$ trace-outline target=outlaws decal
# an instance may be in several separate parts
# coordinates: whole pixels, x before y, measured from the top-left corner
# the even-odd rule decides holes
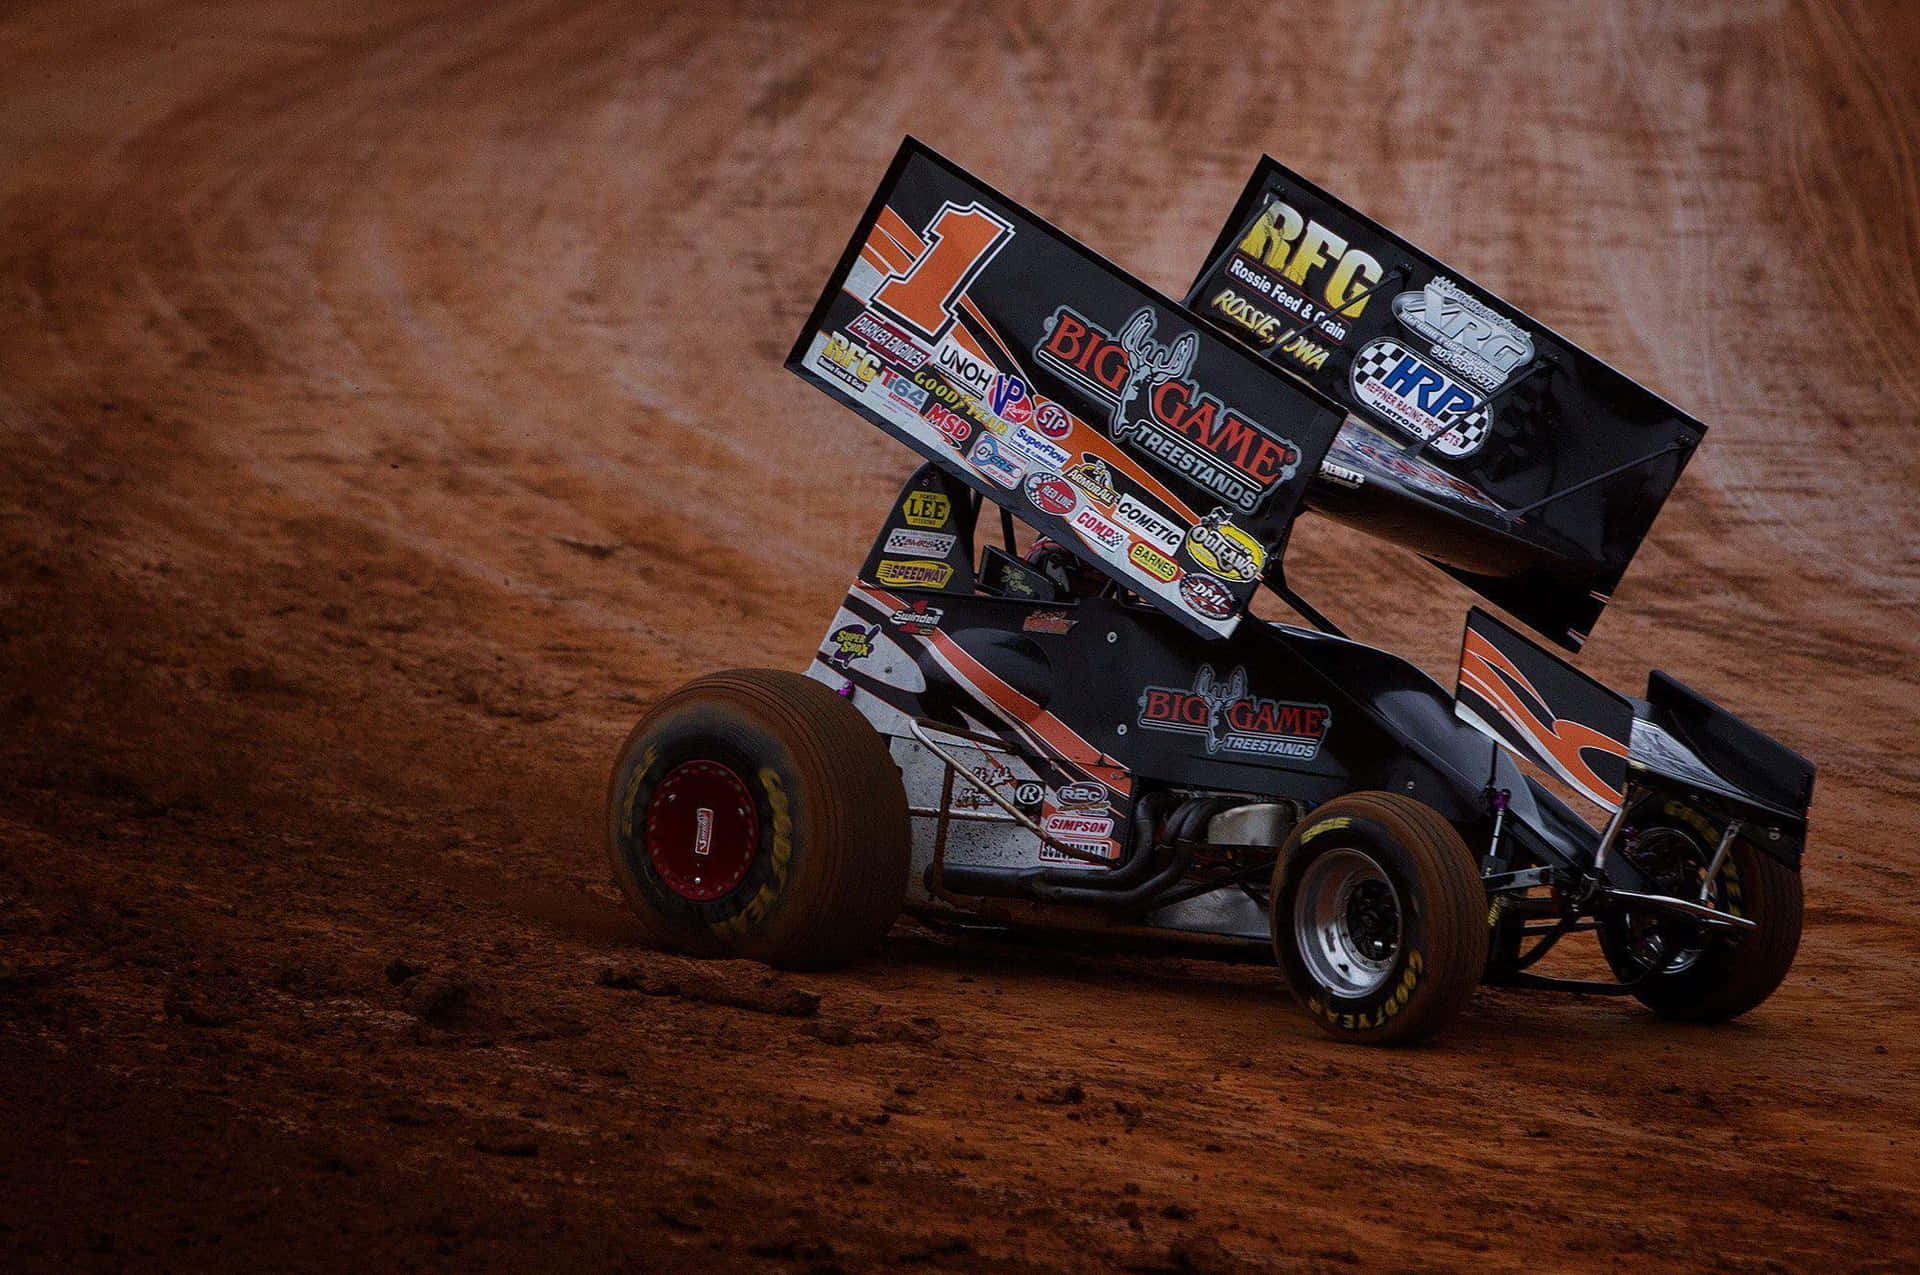
[[[1452,378],[1397,341],[1383,338],[1367,344],[1355,358],[1350,371],[1350,385],[1355,401],[1387,423],[1423,441],[1432,441],[1436,449],[1450,456],[1463,456],[1480,449],[1490,429],[1490,413],[1472,388]]]
[[[1045,322],[1046,336],[1034,350],[1036,357],[1089,394],[1113,405],[1108,429],[1115,441],[1128,444],[1242,511],[1250,511],[1297,471],[1301,452],[1292,441],[1280,438],[1202,389],[1190,376],[1198,351],[1198,338],[1189,331],[1164,344],[1153,339],[1157,321],[1151,307],[1141,307],[1112,335],[1067,305],[1060,305]]]
[[[1470,295],[1451,279],[1436,275],[1422,290],[1403,292],[1393,298],[1392,313],[1409,330],[1429,342],[1433,358],[1475,384],[1481,392],[1491,394],[1506,384],[1534,358],[1532,336]]]
[[[1237,582],[1251,581],[1258,578],[1264,566],[1265,550],[1252,536],[1230,522],[1225,509],[1217,509],[1189,530],[1186,543],[1187,552],[1202,569],[1222,579]]]
[[[882,552],[889,554],[916,555],[944,558],[950,554],[957,542],[957,536],[952,533],[933,532],[907,528],[898,528],[889,533]]]
[[[1139,698],[1139,725],[1145,729],[1204,736],[1208,754],[1233,753],[1310,760],[1316,757],[1331,721],[1325,705],[1295,703],[1249,695],[1246,669],[1237,666],[1223,686],[1210,665],[1200,666],[1191,689],[1148,686]]]

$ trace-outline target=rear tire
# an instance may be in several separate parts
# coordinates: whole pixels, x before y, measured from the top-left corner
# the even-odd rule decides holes
[[[884,740],[849,702],[815,680],[780,670],[736,670],[699,678],[667,696],[640,721],[623,745],[610,779],[608,829],[613,870],[650,943],[695,955],[740,955],[776,964],[821,965],[845,962],[869,950],[888,931],[904,900],[910,855],[907,804],[902,781]]]
[[[1294,997],[1322,1029],[1341,1040],[1374,1045],[1406,1045],[1431,1037],[1459,1015],[1479,981],[1487,960],[1486,898],[1470,853],[1452,826],[1432,808],[1394,793],[1353,793],[1323,804],[1299,825],[1283,847],[1270,892],[1269,920],[1275,951]]]
[[[1800,875],[1757,848],[1737,838],[1721,868],[1712,894],[1717,907],[1754,920],[1758,929],[1740,933],[1708,932],[1672,919],[1637,918],[1624,910],[1604,917],[1599,932],[1601,948],[1616,976],[1624,982],[1640,978],[1632,994],[1657,1015],[1671,1020],[1711,1023],[1726,1021],[1757,1007],[1777,989],[1791,968],[1800,941],[1804,900]],[[1628,822],[1636,829],[1635,844],[1656,849],[1663,844],[1675,850],[1675,864],[1661,885],[1691,898],[1697,893],[1723,828],[1683,803],[1650,797],[1634,807]],[[1663,969],[1647,975],[1646,944],[1653,933],[1664,934]]]

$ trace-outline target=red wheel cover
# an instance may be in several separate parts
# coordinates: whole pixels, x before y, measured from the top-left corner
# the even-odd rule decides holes
[[[690,761],[671,769],[652,792],[646,811],[647,848],[653,866],[665,884],[680,897],[699,902],[716,900],[739,886],[759,852],[760,823],[752,795],[740,777],[729,767],[713,761]]]

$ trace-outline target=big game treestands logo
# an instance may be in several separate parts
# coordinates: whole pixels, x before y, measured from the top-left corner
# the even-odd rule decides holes
[[[1201,665],[1190,688],[1148,686],[1140,695],[1138,723],[1143,729],[1204,736],[1208,754],[1228,753],[1310,760],[1316,757],[1331,721],[1327,706],[1283,701],[1249,694],[1246,668],[1236,667],[1223,685],[1210,665]]]

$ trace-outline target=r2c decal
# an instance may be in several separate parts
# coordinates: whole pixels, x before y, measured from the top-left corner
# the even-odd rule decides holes
[[[975,201],[962,206],[950,201],[944,204],[924,231],[928,246],[904,273],[887,278],[873,294],[873,304],[901,320],[930,341],[938,341],[954,323],[956,302],[1014,233],[1010,223]]]

